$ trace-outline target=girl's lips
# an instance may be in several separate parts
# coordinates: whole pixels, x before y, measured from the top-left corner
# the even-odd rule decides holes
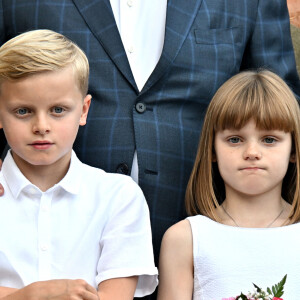
[[[240,169],[243,171],[243,170],[246,171],[251,171],[264,170],[264,168],[260,167],[245,167]]]

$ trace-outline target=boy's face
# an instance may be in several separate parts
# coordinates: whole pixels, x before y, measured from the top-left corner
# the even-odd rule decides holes
[[[48,72],[38,74],[15,81],[6,81],[2,83],[0,94],[0,125],[4,130],[8,142],[12,150],[14,159],[18,166],[21,170],[29,164],[35,166],[62,165],[68,166],[71,154],[71,150],[78,130],[79,125],[85,125],[91,98],[90,94],[84,98],[78,88],[73,75],[73,71],[70,67],[58,71]]]

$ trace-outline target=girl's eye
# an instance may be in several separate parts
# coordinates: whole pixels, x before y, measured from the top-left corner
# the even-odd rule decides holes
[[[272,144],[276,142],[276,139],[272,137],[265,137],[263,141],[267,144]]]
[[[24,108],[21,108],[16,111],[17,115],[22,116],[27,115],[25,114],[29,113],[28,109]]]
[[[232,137],[228,139],[229,142],[233,144],[236,144],[240,142],[241,141],[239,137]]]

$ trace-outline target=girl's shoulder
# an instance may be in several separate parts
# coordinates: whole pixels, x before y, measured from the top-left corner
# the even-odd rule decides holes
[[[191,229],[190,222],[186,219],[185,219],[173,225],[166,231],[164,235],[164,239],[172,240],[176,239],[175,240],[179,239],[182,240],[189,239],[191,236]]]
[[[191,228],[188,220],[184,220],[177,223],[172,226],[166,231],[162,240],[160,255],[160,270],[171,270],[174,274],[178,271],[183,272],[192,273],[193,267],[193,244]]]
[[[184,252],[188,251],[189,252],[192,248],[192,234],[191,227],[189,221],[185,219],[175,224],[168,229],[165,233],[162,240],[162,248],[174,249],[172,251]]]
[[[193,283],[193,253],[191,229],[188,220],[183,220],[170,227],[166,232],[163,238],[160,253],[159,264],[160,282],[158,294],[158,299],[192,299]]]

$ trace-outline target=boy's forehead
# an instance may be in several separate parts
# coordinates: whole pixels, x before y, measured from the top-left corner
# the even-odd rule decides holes
[[[5,79],[0,82],[0,97],[1,94],[11,98],[18,98],[21,100],[26,100],[30,95],[33,99],[36,95],[42,99],[53,96],[53,100],[62,98],[66,95],[76,95],[76,99],[77,98],[83,99],[82,94],[79,87],[78,81],[74,75],[73,69],[71,67],[57,70],[39,72],[25,76],[21,78],[10,80],[12,79]]]

